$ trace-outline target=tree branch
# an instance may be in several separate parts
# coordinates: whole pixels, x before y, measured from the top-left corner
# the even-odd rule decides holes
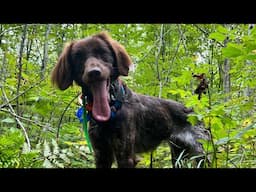
[[[194,26],[200,31],[208,38],[209,34],[210,33],[206,31],[202,29],[202,28],[195,24],[192,25]],[[223,44],[217,41],[214,41],[222,47],[225,47]]]
[[[138,63],[142,61],[149,55],[153,48],[154,50],[155,46],[153,46],[144,54],[143,58],[142,56],[139,60],[136,61],[135,59],[135,63]],[[164,36],[170,32],[172,30],[169,30],[167,31],[162,35]],[[160,38],[155,41],[156,44],[160,41],[162,40]]]
[[[43,53],[43,58],[41,68],[41,77],[42,79],[45,75],[45,71],[48,60],[48,37],[51,29],[51,25],[49,24],[47,24],[46,29],[45,35],[45,39]]]
[[[20,116],[15,113],[12,112],[12,111],[4,109],[0,109],[0,111],[8,113],[13,116],[26,121],[34,124],[38,126],[43,128],[43,127],[47,126],[49,130],[53,132],[54,129],[53,128],[48,126],[48,124],[41,124],[37,122],[27,118],[23,117]]]
[[[18,61],[16,65],[17,73],[16,71],[17,77],[17,83],[16,94],[19,95],[21,85],[21,81],[23,77],[22,78],[23,64],[22,60],[23,58],[23,52],[25,44],[26,37],[27,33],[28,25],[26,24],[24,24],[21,39],[19,53],[18,57]],[[20,104],[19,97],[17,97],[16,102],[16,113],[19,115],[21,115],[20,107],[19,102]],[[17,125],[17,129],[19,125],[18,126],[19,122]]]
[[[27,141],[28,147],[28,151],[31,151],[31,146],[29,138],[25,128],[22,123],[19,119],[20,118],[15,117],[16,120],[19,125],[22,129],[24,133],[26,141]],[[14,110],[12,106],[10,104],[7,96],[5,92],[3,86],[1,89],[5,100],[7,101],[9,108],[12,113],[16,115]]]
[[[209,32],[206,31],[200,27],[196,24],[194,24],[192,25],[196,27],[196,28],[207,36],[209,35]]]
[[[68,104],[65,108],[63,112],[59,121],[57,129],[56,139],[58,142],[59,136],[59,132],[61,124],[63,118],[65,113],[68,109],[71,104],[81,93],[78,93]]]
[[[35,87],[45,80],[46,77],[45,76],[42,80],[41,78],[39,82],[37,82],[30,87],[25,90],[25,91],[20,93],[16,96],[13,98],[9,100],[7,100],[9,101],[5,103],[0,106],[0,109],[5,107],[9,105],[11,102],[15,100],[19,97],[23,95],[29,91],[31,89]]]
[[[9,28],[5,30],[0,33],[0,36],[4,35],[4,33],[8,33],[7,32],[15,30],[22,27],[23,26],[15,26],[17,27]]]
[[[170,68],[168,69],[166,77],[164,81],[163,82],[163,86],[167,83],[169,74],[171,73],[171,66],[173,66],[174,61],[176,57],[181,43],[183,38],[183,32],[180,36],[179,42],[178,43],[176,47],[176,49],[171,61]],[[178,26],[179,28],[179,25]]]

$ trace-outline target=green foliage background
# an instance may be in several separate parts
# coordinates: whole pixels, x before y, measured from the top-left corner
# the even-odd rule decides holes
[[[75,85],[71,88],[65,91],[56,90],[50,83],[50,73],[66,42],[76,39],[80,39],[104,30],[108,31],[112,37],[124,45],[134,63],[128,77],[122,78],[132,90],[144,94],[163,98],[176,100],[195,110],[196,114],[188,118],[192,123],[198,120],[204,121],[206,128],[211,131],[212,139],[211,143],[203,143],[212,161],[211,167],[220,168],[233,168],[256,167],[255,157],[256,153],[255,140],[256,127],[255,120],[255,107],[256,82],[254,78],[256,71],[256,26],[247,24],[123,24],[0,24],[0,86],[1,90],[0,101],[0,167],[8,168],[12,167],[19,168],[65,168],[69,167],[94,168],[94,160],[92,155],[89,151],[83,133],[81,125],[76,117],[75,113],[79,106],[76,99],[64,114],[60,129],[59,138],[56,137],[59,122],[65,108],[80,91],[79,87]],[[164,143],[153,152],[153,168],[171,168],[168,144]],[[198,83],[191,74],[205,73],[209,84],[209,92],[198,101],[197,96],[193,93]],[[141,154],[142,159],[137,167],[146,168],[150,166],[150,153]],[[187,161],[183,167],[196,167]],[[23,126],[17,125],[17,118]],[[21,50],[23,38],[23,46]]]

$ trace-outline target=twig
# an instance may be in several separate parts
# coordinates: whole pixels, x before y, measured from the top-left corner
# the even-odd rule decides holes
[[[34,84],[23,92],[19,93],[18,95],[13,98],[9,100],[7,100],[9,101],[5,103],[0,106],[0,109],[5,107],[11,103],[11,102],[15,100],[22,95],[23,95],[29,91],[31,89],[38,85],[45,80],[46,77],[45,77],[38,82]]]
[[[16,120],[19,125],[22,129],[24,133],[26,141],[27,141],[28,147],[28,151],[31,151],[31,146],[30,141],[28,137],[28,135],[25,128],[22,123],[19,119],[20,118],[15,117]],[[15,114],[15,112],[13,108],[10,104],[7,96],[5,92],[3,86],[1,89],[4,97],[8,104],[9,108],[11,111],[11,112]]]
[[[184,46],[185,53],[187,56],[187,52],[186,43],[182,37],[181,41],[182,39],[183,48]],[[186,32],[185,29],[184,30],[185,32],[182,33],[182,31],[180,25],[178,25],[178,30],[180,34],[184,34]]]
[[[57,129],[56,139],[58,142],[59,136],[59,132],[61,124],[63,118],[65,113],[71,104],[81,93],[78,93],[68,104],[65,108],[63,112],[59,121]]]
[[[192,25],[196,27],[196,28],[207,36],[209,35],[209,32],[206,31],[200,27],[196,24],[194,24]]]
[[[142,56],[139,60],[136,61],[135,59],[135,63],[139,63],[143,61],[147,56],[148,58],[148,56],[152,50],[153,48],[154,50],[155,46],[153,46],[144,54],[143,58]],[[162,35],[164,36],[170,32],[172,30],[169,30],[167,31]],[[160,41],[162,40],[160,38],[156,40],[155,42],[157,45],[158,41]]]
[[[156,62],[155,60],[156,65],[157,77],[158,81],[162,81],[161,80],[159,69],[159,58],[161,53],[161,49],[163,45],[163,36],[164,38],[163,33],[164,29],[164,25],[162,23],[160,31],[160,36],[159,38],[160,40],[158,48],[156,58]]]
[[[23,68],[23,64],[22,60],[23,56],[23,51],[25,44],[26,37],[27,35],[28,26],[29,25],[25,24],[23,26],[21,39],[19,51],[18,60],[16,65],[17,73],[16,72],[17,76],[17,84],[16,95],[19,95],[21,84],[22,74]],[[19,97],[17,97],[16,102],[16,112],[19,116],[21,114],[20,112],[20,108],[19,104],[20,102]]]
[[[174,61],[177,55],[180,45],[182,41],[183,36],[183,32],[180,36],[179,42],[178,43],[176,47],[176,49],[171,61],[170,68],[168,69],[166,77],[163,83],[163,86],[167,83],[169,74],[171,73],[171,66],[173,66]],[[178,26],[179,28],[179,25]]]
[[[0,32],[0,36],[4,35],[4,33],[8,33],[7,32],[15,30],[22,27],[22,25],[14,27],[13,28],[9,28],[3,31],[2,32],[1,34]]]
[[[200,31],[203,33],[204,33],[204,34],[207,38],[209,36],[209,32],[206,31],[202,29],[202,28],[195,24],[192,25],[194,26]],[[215,40],[215,43],[216,41],[218,45],[219,44],[221,47],[225,47],[225,45],[223,45],[223,44]]]
[[[150,156],[150,167],[152,170],[153,166],[153,151],[151,151]]]
[[[43,125],[45,124],[41,124],[35,121],[31,120],[27,118],[22,117],[16,114],[11,111],[3,109],[0,109],[0,111],[6,112],[12,115],[13,116],[26,121],[29,122],[30,122],[40,127],[45,127],[46,125],[47,124]],[[48,126],[50,130],[51,128],[53,131],[53,128]]]

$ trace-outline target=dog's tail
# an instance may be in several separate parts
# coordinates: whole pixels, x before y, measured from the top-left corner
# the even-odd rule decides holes
[[[194,132],[196,136],[196,139],[201,139],[209,141],[211,138],[209,131],[207,130],[202,122],[200,122],[194,126],[193,127]]]
[[[201,157],[196,161],[201,162],[203,162],[201,168],[208,167],[211,165],[211,161],[209,156],[209,152],[206,150],[204,148],[200,140],[204,140],[205,141],[209,144],[209,142],[211,139],[211,135],[209,131],[210,130],[207,130],[202,122],[199,122],[199,123],[194,126],[193,125],[193,130],[195,134],[196,140],[198,140],[198,144],[199,144],[202,151],[202,157]]]

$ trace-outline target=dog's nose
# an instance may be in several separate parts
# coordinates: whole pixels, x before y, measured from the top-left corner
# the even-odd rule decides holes
[[[101,72],[100,68],[96,67],[93,68],[88,71],[88,74],[89,78],[95,78],[100,77],[101,73]]]

